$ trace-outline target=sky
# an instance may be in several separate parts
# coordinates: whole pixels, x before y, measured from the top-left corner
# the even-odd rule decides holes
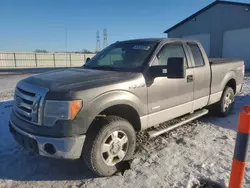
[[[203,8],[215,0],[0,0],[0,51],[7,51],[11,52],[15,51],[22,52],[33,51],[36,49],[42,49],[50,51],[79,51],[86,49],[93,51],[96,49],[96,33],[99,29],[100,35],[101,48],[103,45],[103,29],[106,28],[108,33],[108,44],[118,41],[136,38],[159,37],[168,37],[162,32],[199,10]],[[250,3],[250,0],[235,0],[238,2],[243,2]]]

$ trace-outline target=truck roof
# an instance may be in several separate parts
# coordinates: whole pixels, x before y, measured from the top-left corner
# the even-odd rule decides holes
[[[185,39],[177,38],[143,38],[139,39],[134,39],[122,41],[116,41],[118,42],[125,43],[130,42],[128,43],[133,42],[149,42],[156,43],[164,41],[169,41],[174,42],[178,41],[179,42],[197,42],[199,41]]]

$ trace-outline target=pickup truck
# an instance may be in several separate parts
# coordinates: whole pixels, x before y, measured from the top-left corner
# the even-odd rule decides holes
[[[82,67],[51,71],[29,77],[18,82],[15,91],[13,108],[9,123],[10,130],[16,141],[25,148],[33,151],[43,156],[70,159],[79,159],[85,162],[92,171],[101,176],[109,176],[117,172],[124,162],[132,157],[136,144],[136,133],[175,118],[187,116],[184,121],[172,126],[174,128],[206,114],[210,108],[219,115],[224,116],[228,115],[233,104],[234,98],[242,89],[244,74],[244,62],[240,60],[226,59],[213,59],[209,60],[201,44],[197,41],[166,38],[168,39],[140,39],[116,42],[107,47],[86,62]],[[170,127],[157,131],[152,131],[148,134],[153,137],[168,131]]]

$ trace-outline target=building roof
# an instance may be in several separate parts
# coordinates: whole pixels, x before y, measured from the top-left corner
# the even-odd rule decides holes
[[[227,4],[234,5],[243,6],[250,7],[250,3],[242,3],[238,2],[226,1],[216,0],[216,1],[210,4],[197,12],[180,22],[163,32],[166,33],[167,33],[178,27],[188,21],[194,18],[205,11],[213,7],[218,4]]]

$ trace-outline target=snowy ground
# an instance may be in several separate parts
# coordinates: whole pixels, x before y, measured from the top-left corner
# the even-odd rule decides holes
[[[0,75],[0,187],[83,187],[91,187],[89,188],[104,187],[114,188],[121,187],[179,187],[191,188],[199,187],[199,180],[203,179],[215,181],[223,186],[227,186],[229,178],[237,128],[238,114],[242,105],[250,105],[250,77],[245,77],[245,85],[242,94],[236,98],[236,102],[232,114],[226,118],[220,118],[209,115],[173,131],[153,139],[148,139],[145,133],[138,134],[138,142],[137,151],[134,158],[131,162],[130,168],[123,173],[107,178],[100,178],[96,177],[79,161],[72,161],[49,159],[37,156],[23,150],[16,143],[11,136],[8,130],[8,121],[12,105],[13,90],[17,81],[28,75]],[[250,187],[250,165],[247,165],[244,183],[244,187]]]

